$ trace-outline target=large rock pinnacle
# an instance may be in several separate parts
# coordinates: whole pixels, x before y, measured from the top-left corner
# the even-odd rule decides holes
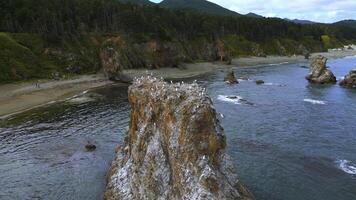
[[[132,107],[130,118],[130,125],[124,146],[119,148],[115,159],[109,172],[107,189],[104,199],[239,199],[253,199],[252,195],[242,186],[233,172],[233,168],[225,151],[226,142],[223,130],[219,123],[210,98],[206,95],[205,90],[196,84],[170,84],[149,76],[133,80],[133,85],[129,87],[129,101]]]
[[[313,83],[324,84],[333,83],[337,83],[336,78],[332,72],[326,67],[327,58],[320,55],[313,59],[313,60],[310,67],[310,71],[308,75],[306,78],[309,82]]]

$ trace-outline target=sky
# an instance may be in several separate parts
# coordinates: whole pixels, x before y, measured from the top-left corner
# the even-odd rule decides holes
[[[224,7],[242,14],[246,14],[251,12],[268,17],[276,17],[294,19],[298,19],[309,20],[319,22],[330,23],[346,19],[356,19],[356,0],[208,0],[214,3],[218,4]],[[162,0],[150,0],[155,2],[159,2]]]

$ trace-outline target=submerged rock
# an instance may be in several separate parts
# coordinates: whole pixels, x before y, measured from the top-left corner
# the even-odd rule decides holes
[[[261,85],[265,83],[263,80],[256,80],[256,84],[259,85]]]
[[[239,181],[233,171],[233,167],[225,151],[226,139],[218,120],[212,102],[203,89],[196,84],[169,84],[152,77],[144,77],[134,80],[133,85],[129,87],[128,97],[132,108],[130,116],[130,127],[123,147],[118,148],[117,154],[108,175],[108,184],[104,199],[239,199],[255,199]]]
[[[350,71],[348,75],[345,76],[343,80],[340,81],[340,85],[344,87],[355,88],[356,88],[356,69],[354,69]]]
[[[239,97],[234,95],[229,95],[231,96],[226,96],[226,98],[231,99],[239,99]]]
[[[310,71],[308,75],[306,78],[309,82],[313,83],[324,84],[332,83],[336,83],[336,78],[332,72],[326,67],[327,58],[323,56],[319,55],[313,60],[310,67]]]
[[[89,142],[85,145],[86,150],[89,151],[94,151],[96,149],[96,145],[93,144]]]
[[[230,84],[237,84],[238,82],[238,81],[235,76],[234,72],[232,70],[228,72],[227,71],[226,77],[225,75],[224,81]]]

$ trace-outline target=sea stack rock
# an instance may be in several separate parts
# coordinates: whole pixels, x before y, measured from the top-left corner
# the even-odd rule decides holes
[[[227,71],[226,77],[225,75],[224,81],[230,84],[237,84],[238,82],[238,81],[235,76],[234,72],[232,70],[228,72]]]
[[[133,85],[129,86],[128,96],[132,109],[130,116],[130,122],[129,129],[124,146],[118,148],[116,157],[113,162],[108,177],[108,183],[104,199],[168,199],[255,199],[242,185],[233,172],[233,167],[225,152],[226,140],[223,130],[218,121],[212,102],[203,89],[196,84],[170,84],[149,76],[133,80]]]
[[[105,75],[109,80],[114,81],[129,83],[133,80],[131,78],[123,73],[122,58],[121,54],[117,51],[117,46],[121,45],[120,41],[121,41],[120,37],[116,37],[118,38],[112,38],[105,41],[100,51],[100,58],[103,71]]]
[[[348,75],[345,76],[343,80],[340,81],[340,85],[344,87],[352,88],[356,88],[356,69],[354,69],[350,71]]]
[[[332,72],[326,67],[327,58],[323,56],[320,55],[313,59],[313,60],[310,67],[310,71],[308,75],[306,78],[309,82],[313,83],[324,84],[332,83],[336,83],[336,78]]]

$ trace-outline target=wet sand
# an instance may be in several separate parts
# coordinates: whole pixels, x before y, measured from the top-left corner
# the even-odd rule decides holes
[[[36,87],[36,81],[32,81],[28,82],[0,85],[0,119],[5,118],[14,114],[47,104],[56,102],[79,93],[83,91],[111,84],[114,82],[109,81],[101,74],[89,75],[78,76],[71,79],[58,81],[48,80],[42,80],[38,82],[40,87]],[[202,75],[218,69],[229,69],[232,67],[240,67],[273,64],[298,63],[309,62],[302,56],[270,56],[266,57],[251,57],[232,59],[232,65],[227,65],[219,62],[215,63],[208,62],[189,64],[185,64],[180,68],[163,68],[155,70],[138,69],[124,70],[125,73],[132,77],[149,74],[166,79],[178,79],[189,78]],[[331,58],[338,58],[356,55],[356,50],[350,50],[346,51],[331,51],[324,53],[315,53],[310,56],[314,57],[317,55],[322,55]]]
[[[112,84],[112,81],[107,81],[103,75],[83,75],[71,79],[58,81],[48,80],[35,81],[20,83],[0,85],[0,119],[8,117],[14,114],[28,110],[34,108],[59,101],[89,89],[100,87],[105,85]],[[39,87],[35,85],[38,83]]]

